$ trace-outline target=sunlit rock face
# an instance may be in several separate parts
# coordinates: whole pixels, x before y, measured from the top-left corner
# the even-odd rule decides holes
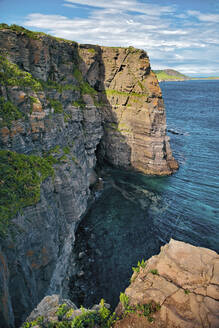
[[[58,293],[66,295],[68,292],[63,286],[75,235],[75,227],[87,208],[91,185],[95,183],[96,176],[94,170],[98,161],[102,163],[106,162],[125,169],[133,169],[149,174],[164,175],[173,173],[178,166],[172,155],[166,133],[165,112],[161,92],[156,78],[150,68],[149,59],[144,51],[131,48],[110,48],[88,45],[80,45],[76,43],[24,30],[19,30],[5,27],[0,29],[0,76],[1,80],[0,91],[0,146],[2,150],[15,152],[19,154],[35,155],[39,158],[53,158],[54,175],[46,178],[41,184],[39,197],[32,197],[32,203],[21,210],[22,204],[16,214],[9,218],[7,236],[1,237],[0,265],[0,321],[3,327],[11,327],[19,325],[42,298],[49,293]],[[1,181],[7,181],[7,175]],[[27,182],[26,187],[31,189]]]
[[[127,316],[115,325],[116,328],[131,327],[135,328],[146,327],[151,327],[150,318],[153,323],[153,327],[160,328],[164,327],[173,328],[194,328],[198,327],[215,328],[219,326],[219,257],[217,253],[209,249],[193,246],[189,244],[171,239],[171,241],[162,248],[160,254],[149,259],[146,264],[145,268],[141,268],[139,273],[135,272],[132,277],[132,282],[125,292],[129,299],[130,306],[142,305],[151,303],[154,310],[149,316],[139,316],[137,312]],[[124,311],[121,302],[117,308],[118,314]]]

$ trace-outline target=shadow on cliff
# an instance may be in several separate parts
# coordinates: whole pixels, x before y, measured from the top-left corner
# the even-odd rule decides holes
[[[117,95],[107,96],[107,90],[116,74],[122,71],[125,66],[121,64],[116,67],[116,61],[119,55],[119,51],[114,50],[110,55],[113,55],[113,58],[105,58],[105,63],[103,56],[103,47],[91,45],[79,45],[79,54],[87,51],[90,55],[89,64],[86,63],[81,56],[80,68],[81,68],[85,79],[97,92],[96,100],[101,117],[104,133],[97,147],[96,152],[97,163],[100,167],[106,164],[124,169],[131,168],[131,147],[128,145],[126,137],[122,134],[118,126],[119,122],[118,114],[115,108],[121,106],[115,99]],[[106,61],[112,60],[111,75],[106,73]],[[110,96],[111,104],[108,98]]]
[[[120,179],[135,183],[129,175],[127,171],[113,170],[115,171],[108,186],[103,195],[88,212],[79,225],[76,235],[75,248],[72,256],[75,269],[74,274],[70,277],[69,288],[69,296],[74,303],[78,306],[82,305],[88,307],[100,302],[100,298],[104,298],[113,308],[119,303],[119,295],[129,284],[127,277],[131,275],[132,266],[136,265],[136,258],[141,259],[144,255],[144,251],[141,246],[147,238],[148,242],[149,256],[159,251],[159,245],[150,228],[151,223],[149,219],[147,211],[141,209],[140,203],[135,203],[132,198],[135,192],[130,189],[128,193],[121,183]],[[123,169],[131,168],[131,148],[127,143],[126,138],[118,129],[118,121],[117,114],[115,109],[108,99],[106,91],[110,84],[111,80],[106,75],[105,66],[101,47],[90,45],[80,45],[79,52],[93,54],[93,59],[88,60],[89,66],[82,58],[80,64],[84,77],[89,83],[98,93],[99,110],[101,114],[104,134],[96,150],[97,163],[100,168],[104,168],[107,165]],[[117,68],[117,73],[123,69],[123,65]],[[136,215],[138,218],[138,224],[139,228],[136,229]],[[118,59],[114,56],[113,60]],[[148,220],[148,224],[144,223]],[[131,251],[136,248],[136,251]]]

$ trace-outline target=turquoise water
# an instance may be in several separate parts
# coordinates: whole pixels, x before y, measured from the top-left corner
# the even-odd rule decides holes
[[[162,82],[161,86],[165,103],[167,116],[167,126],[171,140],[171,147],[175,157],[180,162],[180,170],[171,177],[149,177],[139,174],[109,168],[104,175],[104,192],[97,194],[97,200],[81,223],[76,236],[76,247],[74,257],[76,268],[80,273],[72,277],[70,283],[72,300],[78,305],[90,306],[99,302],[102,297],[114,307],[118,302],[119,293],[129,285],[129,281],[132,271],[131,267],[136,265],[138,260],[147,259],[153,255],[159,253],[160,246],[169,241],[171,237],[194,245],[206,247],[219,251],[219,155],[219,81],[187,81],[183,82]]]

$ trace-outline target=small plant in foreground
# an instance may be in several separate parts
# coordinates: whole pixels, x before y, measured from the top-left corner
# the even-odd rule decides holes
[[[145,268],[146,266],[146,260],[145,262],[143,258],[141,262],[139,261],[138,260],[137,267],[132,267],[133,272],[135,272],[139,273],[140,272],[140,268]]]
[[[57,315],[59,320],[63,320],[62,319],[67,312],[68,312],[68,308],[67,304],[63,303],[65,304],[60,305],[57,311],[56,310],[56,315]]]
[[[125,310],[128,308],[129,304],[129,297],[124,293],[120,293],[120,301],[122,304]]]
[[[154,269],[150,270],[150,274],[151,273],[154,275],[158,275],[158,270],[157,269]]]
[[[187,288],[186,290],[185,288],[184,293],[188,295],[190,292]]]

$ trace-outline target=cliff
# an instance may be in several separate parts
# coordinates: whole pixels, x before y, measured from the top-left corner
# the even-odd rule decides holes
[[[0,155],[1,159],[0,176],[0,231],[1,235],[0,248],[0,321],[3,327],[18,326],[27,315],[46,294],[57,293],[68,296],[68,288],[63,286],[74,241],[74,235],[77,224],[87,208],[92,186],[96,181],[95,169],[97,162],[110,164],[127,169],[133,169],[150,174],[164,175],[173,173],[178,166],[172,155],[166,133],[165,112],[161,92],[156,78],[150,68],[149,59],[144,51],[132,48],[110,48],[88,45],[78,45],[77,43],[26,30],[20,27],[1,24],[0,29],[0,115]]]
[[[83,309],[77,309],[74,304],[67,300],[60,299],[58,295],[48,296],[44,298],[34,311],[32,312],[27,320],[31,327],[38,324],[38,327],[46,327],[53,322],[55,327],[103,327],[125,328],[129,327],[136,328],[148,328],[152,326],[156,328],[217,328],[219,325],[219,257],[217,253],[205,248],[196,247],[179,241],[172,240],[162,248],[160,254],[149,259],[146,264],[143,260],[137,267],[133,269],[134,273],[131,279],[131,283],[124,293],[120,293],[120,302],[116,310],[116,314],[110,314],[108,305],[102,300],[100,304],[94,306],[91,310]]]

